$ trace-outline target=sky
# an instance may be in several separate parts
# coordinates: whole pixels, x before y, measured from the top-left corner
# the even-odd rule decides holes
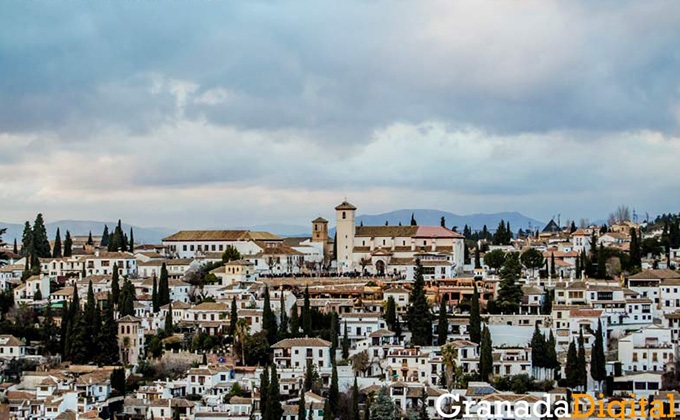
[[[650,215],[680,211],[680,1],[574,0],[396,0],[292,1],[162,0],[54,1],[0,2],[0,222],[22,222],[42,211],[47,219],[125,220],[141,226],[204,227],[307,222],[320,214],[333,219],[333,207],[347,197],[364,215],[405,208],[432,208],[461,214],[515,210],[543,221],[560,212],[563,219],[603,219],[620,204]]]

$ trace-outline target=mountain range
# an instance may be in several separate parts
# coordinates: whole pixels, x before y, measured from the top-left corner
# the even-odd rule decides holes
[[[460,233],[467,224],[473,230],[481,230],[485,224],[490,231],[495,230],[500,220],[509,222],[512,230],[544,228],[545,222],[534,219],[517,212],[481,213],[465,215],[459,215],[445,211],[429,209],[402,209],[386,213],[371,215],[359,215],[356,219],[357,224],[362,223],[367,226],[376,225],[383,226],[387,221],[389,225],[410,224],[412,213],[419,225],[426,225],[439,226],[441,217],[445,218],[446,226],[450,228],[457,226]],[[90,231],[95,236],[100,236],[106,224],[111,232],[118,222],[63,220],[45,224],[50,240],[54,237],[57,227],[61,230],[62,237],[68,229],[72,235],[87,235]],[[273,223],[248,226],[224,226],[228,229],[244,229],[260,231],[267,231],[282,236],[306,236],[311,235],[311,222],[306,226],[302,225]],[[123,230],[129,233],[130,227],[134,229],[135,243],[160,243],[161,239],[175,232],[180,229],[157,227],[141,227],[122,223]],[[20,242],[23,230],[23,224],[4,223],[0,221],[0,228],[7,227],[7,232],[3,238],[5,242],[12,243],[15,237]],[[333,235],[336,228],[330,228],[329,233]],[[334,226],[334,221],[331,217],[329,224]]]

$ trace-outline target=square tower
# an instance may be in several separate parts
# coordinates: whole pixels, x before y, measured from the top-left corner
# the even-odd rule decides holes
[[[355,217],[356,207],[344,200],[341,204],[335,207],[337,224],[336,223],[337,243],[337,263],[338,271],[342,273],[348,272],[354,270],[353,257],[353,252],[355,232],[356,227],[355,222]]]

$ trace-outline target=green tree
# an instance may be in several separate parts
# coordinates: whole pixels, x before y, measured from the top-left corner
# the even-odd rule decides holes
[[[418,420],[429,420],[429,416],[427,410],[427,395],[424,387],[421,392],[421,395],[419,409]]]
[[[72,255],[72,246],[73,244],[71,236],[69,231],[67,229],[64,244],[63,257],[71,257]]]
[[[120,297],[120,289],[119,270],[116,263],[113,264],[112,271],[111,297],[112,304],[118,304]]]
[[[93,232],[89,231],[88,238],[86,244],[91,246],[94,245],[93,236],[92,238],[92,233]]]
[[[117,325],[114,318],[114,308],[112,294],[107,294],[107,304],[103,313],[103,322],[100,330],[98,342],[99,347],[98,356],[98,361],[103,364],[108,365],[118,364],[119,360],[119,350],[117,332]]]
[[[160,274],[158,296],[158,301],[159,307],[163,306],[170,303],[169,278],[166,263],[162,263]]]
[[[393,420],[397,418],[397,409],[391,397],[387,388],[383,387],[379,391],[378,395],[370,406],[370,420]]]
[[[328,398],[330,403],[331,411],[336,418],[339,412],[339,391],[338,378],[337,365],[334,358],[332,358],[332,367],[331,382],[329,387]]]
[[[469,326],[470,340],[475,343],[481,343],[481,312],[480,307],[479,294],[476,281],[473,281],[473,295],[471,303],[470,311]]]
[[[280,319],[279,334],[281,339],[285,338],[288,333],[288,318],[286,312],[286,307],[284,297],[283,289],[281,287],[280,300],[279,304],[280,308]],[[336,317],[337,320],[337,314]]]
[[[134,252],[134,237],[133,228],[131,227],[130,229],[129,244],[128,249],[130,253]]]
[[[475,269],[479,269],[482,268],[481,263],[480,255],[480,251],[478,246],[475,246]]]
[[[591,350],[591,360],[590,371],[591,377],[599,384],[601,392],[601,384],[607,379],[605,350],[604,348],[603,331],[601,321],[598,320],[598,326],[595,337],[594,344]]]
[[[360,398],[358,385],[356,376],[354,379],[354,383],[352,387],[352,397],[351,404],[352,402],[351,416],[351,420],[360,420],[359,399]]]
[[[393,297],[390,296],[387,302],[385,311],[384,316],[385,321],[388,327],[393,332],[397,316],[396,309],[396,303]]]
[[[164,329],[165,333],[169,335],[172,335],[174,331],[173,321],[172,306],[172,302],[170,302],[168,306],[168,310],[167,314],[165,318]]]
[[[440,347],[447,342],[448,332],[448,319],[446,307],[446,295],[443,295],[440,300],[440,304],[438,318],[437,334],[438,340],[437,342]]]
[[[566,379],[567,385],[571,388],[576,388],[579,384],[578,357],[575,342],[572,340],[569,345],[567,353],[566,365],[565,366]]]
[[[582,329],[579,334],[578,347],[577,365],[578,373],[578,385],[581,386],[583,391],[586,392],[587,390],[587,365],[584,341]]]
[[[408,319],[409,329],[412,335],[412,344],[421,346],[430,344],[432,340],[432,316],[430,310],[429,304],[426,297],[424,285],[423,269],[420,260],[416,260],[415,274],[415,278],[411,292],[410,303],[408,310]]]
[[[260,376],[260,398],[261,420],[268,420],[269,418],[267,415],[267,410],[269,406],[268,401],[268,397],[270,389],[270,384],[269,371],[268,366],[265,366]]]
[[[412,213],[410,224],[412,226],[417,226],[417,222],[415,218],[414,213]]]
[[[52,309],[52,306],[49,302],[46,306],[45,314],[43,322],[41,326],[41,339],[45,349],[48,354],[53,355],[59,354],[60,351],[58,338],[59,330],[54,321]]]
[[[641,251],[640,242],[638,238],[637,231],[635,228],[631,228],[630,231],[631,238],[630,249],[630,265],[636,269],[640,269],[642,264],[641,259]]]
[[[48,238],[44,222],[42,213],[39,213],[37,216],[32,229],[33,237],[33,248],[39,258],[47,258],[51,257],[51,247]]]
[[[600,244],[599,249],[597,255],[597,274],[598,278],[603,279],[607,279],[607,273],[606,268],[607,256],[605,252],[604,253],[604,248],[602,244]]]
[[[108,250],[109,238],[109,232],[107,224],[106,226],[105,224],[104,229],[102,234],[102,238],[100,244],[101,247],[106,247]]]
[[[232,299],[230,311],[230,322],[229,335],[233,338],[235,336],[237,323],[238,321],[238,311],[236,299],[236,295]]]
[[[269,290],[268,286],[265,286],[264,299],[263,318],[263,327],[267,334],[267,338],[270,346],[276,343],[278,332],[276,318],[271,308],[270,301]]]
[[[534,275],[534,271],[544,266],[544,258],[541,252],[534,248],[529,248],[521,254],[521,257],[520,257],[522,265],[526,268],[532,270],[532,275]]]
[[[226,264],[227,263],[229,262],[238,260],[242,258],[240,253],[234,246],[228,245],[222,255],[222,262]]]
[[[348,335],[348,328],[347,323],[345,320],[344,328],[344,332],[342,342],[342,356],[343,360],[347,360],[349,357],[349,353],[350,341]],[[331,358],[335,359],[334,354]]]
[[[532,362],[532,366],[534,369],[534,377],[538,377],[537,372],[541,370],[550,367],[547,359],[547,344],[545,340],[545,337],[536,324],[534,333],[531,340]]]
[[[512,252],[507,255],[500,273],[501,280],[496,303],[501,312],[507,314],[517,313],[522,299],[523,293],[519,280],[521,270],[521,266],[519,260],[519,256],[517,252]]]
[[[119,395],[124,396],[126,393],[126,385],[125,370],[122,368],[117,368],[112,371],[110,380],[112,389]]]
[[[55,258],[60,258],[63,256],[62,251],[62,246],[61,239],[60,230],[58,227],[56,231],[55,239],[52,251],[52,257]]]
[[[547,354],[546,358],[548,362],[548,368],[552,369],[552,377],[555,378],[560,368],[560,363],[557,356],[556,349],[556,340],[551,329],[549,335],[546,345],[547,349]]]
[[[24,227],[22,238],[22,246],[20,255],[24,256],[28,256],[29,252],[32,248],[33,238],[33,232],[30,223],[26,220]]]
[[[501,249],[498,249],[488,252],[484,255],[484,264],[491,268],[496,270],[500,269],[503,265],[505,261],[506,257],[506,253]]]
[[[554,253],[551,253],[550,266],[550,273],[551,277],[555,278],[557,275],[556,271],[556,267]]]
[[[306,336],[312,336],[312,324],[310,304],[310,300],[309,289],[307,285],[304,294],[304,300],[302,314],[302,325],[303,331]]]
[[[278,376],[276,369],[276,365],[272,363],[271,370],[271,376],[269,388],[268,396],[267,400],[266,419],[271,420],[278,420],[283,418],[283,409],[281,405],[281,399]]]
[[[493,353],[492,342],[491,338],[490,333],[487,327],[483,327],[482,336],[480,347],[480,352],[479,371],[481,380],[488,381],[493,371]]]
[[[158,312],[160,308],[158,296],[158,288],[157,279],[154,272],[152,280],[152,309],[154,313]]]
[[[298,313],[298,308],[297,303],[294,303],[291,309],[290,325],[290,329],[291,337],[295,337],[299,336],[300,332],[300,319]]]
[[[305,420],[306,418],[306,408],[305,395],[305,391],[301,389],[300,396],[298,403],[298,420]]]

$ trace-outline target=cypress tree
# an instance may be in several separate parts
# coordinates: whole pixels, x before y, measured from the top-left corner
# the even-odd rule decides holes
[[[579,334],[579,341],[577,362],[579,386],[581,386],[583,391],[587,391],[587,364],[585,351],[585,347],[582,328]]]
[[[360,420],[359,399],[359,391],[357,382],[357,378],[355,376],[354,383],[352,389],[352,405],[351,420]]]
[[[55,238],[54,245],[52,249],[52,257],[55,258],[60,258],[63,256],[62,251],[62,246],[60,232],[60,230],[61,229],[57,228]]]
[[[230,320],[229,335],[233,338],[235,334],[238,317],[236,297],[235,295],[232,299],[230,311]]]
[[[481,321],[479,295],[477,287],[476,281],[473,281],[473,285],[474,289],[473,294],[470,311],[470,340],[475,343],[479,344],[481,341]]]
[[[331,351],[331,355],[335,356],[338,345],[338,335],[339,333],[338,328],[339,322],[337,314],[333,308],[331,315],[330,330]]]
[[[107,247],[108,249],[109,241],[110,241],[109,234],[108,226],[106,225],[105,224],[104,229],[102,234],[102,238],[100,244],[101,247]]]
[[[445,216],[441,216],[440,221],[440,226],[445,228],[446,226]]]
[[[565,368],[566,377],[567,385],[571,388],[575,388],[579,385],[578,370],[578,357],[576,347],[574,340],[572,340],[568,348],[566,363]]]
[[[556,270],[554,253],[551,253],[550,272],[552,278],[556,277]]]
[[[631,239],[630,248],[630,264],[632,267],[639,268],[641,267],[641,255],[640,244],[637,233],[636,229],[632,228],[630,230]]]
[[[338,380],[337,365],[334,358],[332,360],[332,371],[330,387],[329,388],[328,399],[330,403],[331,411],[336,418],[339,411],[339,391]]]
[[[111,298],[112,305],[114,304],[118,304],[120,297],[119,271],[116,263],[114,263],[112,270]]]
[[[480,357],[479,368],[481,380],[488,381],[493,371],[492,340],[488,328],[484,327],[482,333],[482,337],[480,347]]]
[[[306,418],[306,408],[305,395],[305,391],[301,389],[298,405],[298,420],[305,420]]]
[[[51,304],[48,303],[46,307],[44,319],[41,328],[41,339],[48,354],[55,355],[60,352],[58,337],[58,328],[54,322],[52,308]]]
[[[286,312],[286,308],[284,298],[283,290],[281,287],[280,302],[280,321],[279,334],[281,339],[286,338],[288,331],[288,318]]]
[[[152,282],[152,308],[154,313],[158,312],[160,308],[158,300],[158,289],[157,280],[154,272]]]
[[[267,415],[268,403],[268,396],[270,388],[269,381],[269,372],[268,366],[265,366],[261,374],[260,379],[260,401],[261,419],[264,420],[270,419]]]
[[[581,266],[581,258],[580,253],[578,256],[577,254],[575,265],[575,276],[576,278],[580,278]]]
[[[394,331],[397,316],[396,311],[396,303],[393,297],[390,296],[387,302],[385,312],[385,321],[388,327],[392,331]]]
[[[85,330],[86,337],[96,337],[97,335],[98,326],[96,320],[96,315],[97,309],[93,289],[92,282],[90,279],[88,286],[85,308],[83,313]],[[89,341],[88,352],[91,354],[95,354],[96,350],[96,343]]]
[[[425,390],[425,388],[423,388],[421,393],[420,404],[418,419],[419,420],[429,420],[429,416],[427,412],[427,398]]]
[[[267,339],[270,346],[276,343],[277,337],[278,332],[276,319],[274,314],[271,309],[269,293],[269,289],[268,286],[265,286],[264,298],[263,317],[263,327],[265,330],[267,335]]]
[[[166,334],[171,335],[173,334],[174,329],[173,324],[172,303],[171,301],[168,305],[168,310],[167,314],[165,318],[164,330]]]
[[[164,262],[161,267],[160,274],[158,297],[159,303],[159,307],[167,304],[170,302],[169,281],[167,267]]]
[[[19,255],[18,248],[17,240],[18,239],[14,238],[13,247],[13,254],[18,255]]]
[[[64,244],[63,256],[66,257],[71,257],[72,255],[72,244],[73,244],[71,236],[69,231],[67,229]]]
[[[441,346],[447,342],[448,330],[448,318],[446,308],[446,297],[447,296],[443,295],[440,300],[440,304],[438,320],[437,334],[438,338],[437,345]]]
[[[110,380],[111,386],[117,393],[119,395],[124,396],[126,393],[126,383],[125,372],[123,368],[117,368],[112,371]]]
[[[133,229],[131,226],[130,231],[129,241],[128,250],[130,253],[134,252],[134,236]]]
[[[408,313],[409,330],[411,331],[413,344],[422,346],[430,344],[432,339],[432,319],[428,301],[425,294],[424,285],[423,269],[419,260],[416,260],[415,275]]]
[[[479,269],[481,268],[481,264],[480,251],[478,246],[476,246],[475,249],[475,269]]]
[[[303,392],[310,391],[312,390],[314,383],[315,370],[310,358],[307,360],[306,368],[303,385]]]
[[[557,357],[556,348],[556,341],[554,336],[552,330],[550,330],[549,337],[547,341],[547,356],[546,356],[548,363],[548,368],[552,369],[552,377],[555,378],[560,367],[560,363]]]
[[[345,320],[344,329],[344,333],[342,341],[342,356],[343,360],[347,360],[349,357],[349,353],[350,341],[348,335],[348,328],[347,323]],[[333,355],[333,360],[334,362],[335,358]]]
[[[86,244],[89,245],[94,245],[93,236],[92,238],[92,233],[93,232],[89,231],[88,238]]]
[[[299,335],[300,331],[300,321],[298,313],[298,308],[297,303],[294,303],[291,310],[290,325],[291,335],[292,337],[296,337]]]
[[[414,213],[412,213],[410,224],[412,226],[417,226],[417,222],[415,218]]]
[[[40,212],[37,216],[33,226],[33,248],[35,252],[39,258],[47,258],[51,257],[51,246],[50,246],[42,214]]]
[[[33,237],[33,232],[30,224],[27,220],[24,226],[22,237],[22,243],[21,256],[28,256],[31,249],[32,249]]]
[[[601,244],[599,248],[597,260],[597,274],[599,278],[603,279],[607,278],[606,263],[606,254],[605,254],[603,245]]]
[[[304,294],[304,301],[302,315],[302,326],[305,336],[312,336],[312,324],[310,304],[310,298],[308,286],[306,286]]]
[[[323,420],[333,420],[335,419],[331,406],[329,399],[327,398],[324,403],[323,414]]]
[[[598,319],[598,327],[596,333],[594,344],[591,350],[591,362],[590,369],[591,377],[601,385],[603,381],[605,381],[607,376],[606,369],[606,361],[603,336],[603,331],[601,321]]]
[[[536,372],[541,369],[545,369],[549,367],[548,365],[547,354],[546,352],[547,348],[544,336],[538,327],[538,325],[536,325],[534,333],[531,340],[532,360],[532,366],[534,369],[534,376],[537,377]]]
[[[512,252],[507,254],[503,265],[500,274],[501,279],[498,294],[497,304],[504,314],[512,314],[518,312],[523,293],[519,280],[521,269],[521,265],[519,261],[519,252]]]
[[[59,343],[59,347],[62,355],[66,358],[68,347],[67,338],[69,325],[71,321],[71,317],[70,316],[71,312],[68,301],[66,299],[63,304],[62,313],[62,318],[59,333],[60,340]]]
[[[271,370],[271,376],[268,395],[267,404],[267,408],[266,412],[268,420],[278,420],[283,418],[283,409],[281,405],[281,399],[278,376],[276,369],[276,365],[272,363]]]

